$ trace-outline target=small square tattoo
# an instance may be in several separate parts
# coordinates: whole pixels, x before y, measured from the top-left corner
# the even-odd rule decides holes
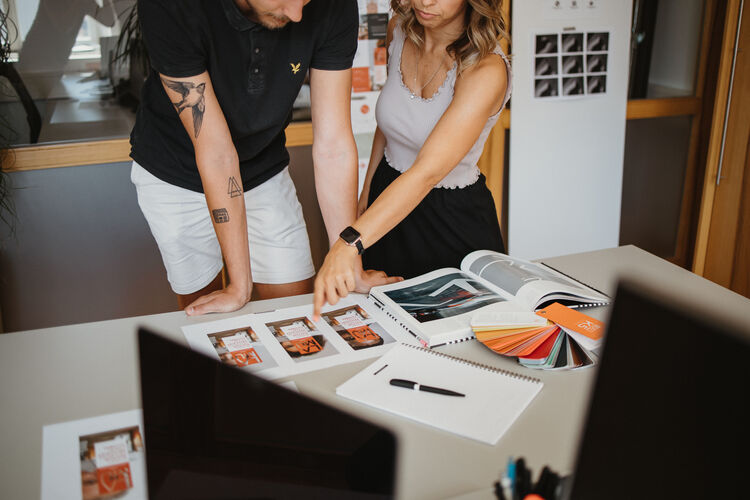
[[[229,216],[227,211],[224,207],[220,209],[216,209],[212,210],[212,213],[215,223],[219,224],[220,223],[224,223],[229,221]]]

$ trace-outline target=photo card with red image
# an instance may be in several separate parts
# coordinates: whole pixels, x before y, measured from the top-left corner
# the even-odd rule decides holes
[[[206,334],[222,363],[252,371],[256,371],[279,366],[260,340],[256,332],[250,326]]]
[[[131,469],[131,463],[136,460],[143,459],[143,440],[139,426],[128,427],[79,437],[81,484],[81,492],[83,500],[90,500],[120,497],[125,494],[134,487],[133,476]]]
[[[339,352],[317,328],[310,318],[302,316],[266,323],[267,327],[291,359],[297,363],[339,354]]]
[[[365,310],[362,306],[356,304],[350,306],[326,312],[320,315],[326,322],[355,351],[370,348],[395,342],[392,336],[377,322]]]

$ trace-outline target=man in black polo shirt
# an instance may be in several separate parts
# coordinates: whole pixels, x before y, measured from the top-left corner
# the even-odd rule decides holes
[[[284,130],[289,121],[293,103],[309,69],[310,73],[313,134],[313,157],[318,198],[331,243],[356,216],[357,154],[350,123],[351,66],[357,43],[358,13],[356,0],[141,0],[137,1],[144,40],[153,68],[145,83],[137,119],[131,137],[133,168],[131,177],[137,189],[139,202],[160,249],[172,287],[188,315],[236,310],[248,301],[254,287],[259,299],[310,292],[314,272],[302,213],[289,173]],[[363,288],[388,281],[382,273],[360,272]],[[228,272],[229,286],[221,288],[222,255]]]

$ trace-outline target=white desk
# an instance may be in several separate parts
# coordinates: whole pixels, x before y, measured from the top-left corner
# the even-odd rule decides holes
[[[44,425],[133,409],[140,406],[136,337],[136,326],[147,326],[185,344],[180,327],[191,322],[211,321],[224,317],[310,302],[310,295],[252,303],[235,313],[190,319],[180,312],[37,330],[0,335],[0,498],[16,499],[39,498],[42,448],[42,429]],[[301,392],[391,427],[399,437],[398,491],[401,498],[430,498],[456,496],[489,488],[510,456],[524,456],[537,473],[545,463],[563,474],[571,471],[589,393],[595,374],[595,369],[557,372],[531,371],[494,354],[476,342],[465,342],[438,349],[452,354],[499,367],[531,373],[545,382],[543,390],[497,445],[492,447],[364,407],[335,396],[335,387],[367,365],[371,360],[332,368],[293,377]],[[703,297],[705,301],[739,312],[738,317],[750,324],[750,301],[633,246],[607,250],[546,259],[542,261],[608,294],[614,293],[618,275],[624,272],[656,277],[669,286]],[[606,311],[601,308],[590,313],[605,320]]]

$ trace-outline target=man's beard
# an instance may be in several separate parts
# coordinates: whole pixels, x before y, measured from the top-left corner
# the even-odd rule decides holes
[[[265,27],[269,29],[278,29],[282,28],[292,20],[286,16],[280,16],[268,13],[258,15],[258,22]]]
[[[243,13],[251,20],[269,29],[278,29],[282,28],[292,20],[285,15],[278,15],[268,12],[260,13],[252,6],[248,0],[244,0],[245,8]]]

